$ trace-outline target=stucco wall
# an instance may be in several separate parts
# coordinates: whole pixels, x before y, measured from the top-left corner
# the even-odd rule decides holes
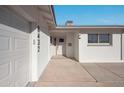
[[[79,60],[79,43],[78,32],[75,32],[74,35],[74,58],[77,60]]]
[[[40,53],[38,53],[38,64],[37,65],[38,69],[37,67],[38,71],[38,79],[40,77],[43,71],[48,63],[50,59],[50,38],[48,32],[48,30],[46,29],[42,29],[41,27],[40,32]],[[44,31],[45,31],[45,32],[44,33]]]
[[[30,69],[30,73],[29,78],[30,76],[30,81],[37,81],[41,75],[43,71],[48,63],[50,59],[50,41],[48,27],[45,20],[44,19],[42,15],[43,15],[41,11],[40,13],[37,9],[37,6],[14,6],[16,7],[15,9],[13,5],[12,7],[13,7],[12,9],[17,13],[23,17],[27,20],[29,20],[30,24],[30,66],[29,64]],[[40,37],[40,52],[38,52],[38,31],[37,26],[39,25],[40,27],[40,31],[39,29]],[[21,12],[18,12],[19,11]]]
[[[82,32],[84,31],[80,32],[79,37],[80,35],[79,44],[79,61],[82,62],[118,62],[120,61],[121,53],[120,46],[121,48],[121,34],[119,32],[120,30],[116,31],[109,31],[111,34],[112,32],[112,45],[108,46],[88,46],[88,35],[86,34],[91,33],[98,32],[96,31],[92,31]],[[105,31],[101,31],[103,30],[99,31],[99,33],[106,32],[108,32],[107,30]]]
[[[122,60],[124,60],[124,30],[122,30]]]
[[[31,24],[31,27],[32,32],[30,34],[30,66],[29,64],[30,69],[30,73],[29,78],[30,76],[30,81],[36,81],[38,76],[37,73],[39,72],[37,72],[38,58],[38,52],[37,54],[38,49],[37,44],[38,44],[37,39],[38,29],[37,29],[35,24]],[[35,29],[32,29],[33,28],[35,27]]]
[[[74,33],[73,32],[69,32],[67,33],[66,34],[66,56],[72,58],[74,57]],[[71,43],[71,46],[69,46],[69,43]]]
[[[41,15],[40,17],[40,21],[39,25],[40,27],[39,31],[40,35],[40,52],[38,52],[38,33],[37,24],[35,23],[34,22],[31,26],[32,30],[31,28],[31,50],[32,48],[31,56],[32,54],[31,60],[32,58],[31,65],[31,76],[29,77],[33,77],[31,79],[31,81],[37,81],[41,75],[44,70],[50,59],[50,42],[49,31],[46,24],[45,23]],[[35,39],[35,44],[33,44],[33,42]]]
[[[52,45],[50,45],[50,59],[51,57],[56,55],[56,46]]]

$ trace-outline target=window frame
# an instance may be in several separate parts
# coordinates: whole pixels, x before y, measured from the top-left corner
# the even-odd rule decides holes
[[[110,33],[90,33],[86,35],[89,36],[91,34],[97,34],[98,35],[97,39],[98,37],[98,42],[96,43],[89,43],[89,41],[88,43],[89,39],[87,36],[88,41],[87,39],[88,47],[89,46],[111,46],[112,44],[112,34]],[[108,34],[109,36],[109,42],[105,43],[102,43],[101,41],[101,44],[99,38],[101,37],[99,36],[103,34]]]
[[[96,42],[89,42],[89,35],[92,35],[97,36],[96,39],[97,37],[97,42],[96,43],[98,43],[98,35],[99,34],[96,33],[92,34],[88,34],[88,43],[94,43]]]

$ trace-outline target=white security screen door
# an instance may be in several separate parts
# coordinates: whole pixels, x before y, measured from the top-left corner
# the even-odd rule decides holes
[[[57,53],[56,51],[57,55],[63,55],[64,53],[65,48],[64,50],[65,46],[64,48],[65,43],[65,39],[63,38],[57,38],[57,42],[56,49]]]

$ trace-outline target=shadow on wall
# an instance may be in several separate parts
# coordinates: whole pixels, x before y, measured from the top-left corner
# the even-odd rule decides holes
[[[62,47],[62,52],[63,56],[66,56],[66,47],[65,42],[64,40],[64,45]]]
[[[0,23],[6,25],[6,26],[10,26],[11,27],[19,30],[24,32],[29,33],[30,31],[30,26],[28,21],[22,18],[17,15],[16,15],[8,9],[7,10],[6,6],[0,6]]]
[[[30,33],[34,31],[37,27],[37,24],[36,23],[30,24],[32,23],[28,21],[19,15],[16,14],[9,9],[5,6],[0,6],[0,24],[1,24],[11,27],[15,29],[19,29],[18,30],[23,32]],[[46,28],[40,28],[40,32],[41,31],[47,35],[49,36],[49,34],[47,30],[46,32]]]
[[[38,24],[36,23],[31,23],[30,26],[31,26],[30,33],[31,33],[36,30],[37,27],[38,29],[38,26],[39,26],[39,27],[39,31],[41,31],[45,34],[49,36],[51,35],[48,33],[48,29],[46,28],[40,27],[42,26],[36,25]],[[47,30],[47,31],[46,32],[46,30]]]

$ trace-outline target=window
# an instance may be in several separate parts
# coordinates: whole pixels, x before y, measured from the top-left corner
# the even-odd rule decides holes
[[[112,38],[110,34],[88,34],[88,45],[110,45],[111,43],[111,39],[112,41],[111,37]]]
[[[88,34],[88,43],[98,43],[98,34]]]
[[[99,37],[99,43],[109,43],[109,34],[100,34]]]
[[[64,42],[64,40],[65,39],[61,38],[60,37],[59,42]]]

